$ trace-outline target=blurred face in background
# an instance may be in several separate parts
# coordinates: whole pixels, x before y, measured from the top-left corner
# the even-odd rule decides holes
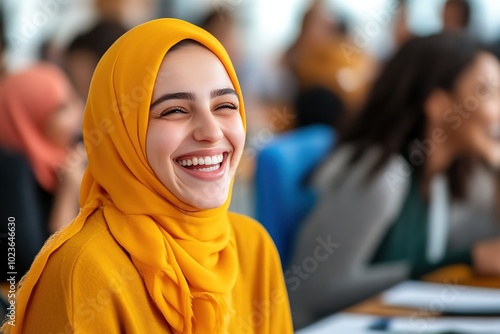
[[[219,18],[212,20],[209,25],[205,26],[204,28],[220,41],[230,56],[232,61],[235,66],[239,63],[242,56],[242,52],[241,33],[237,24],[236,19],[231,16],[226,14],[219,19]]]
[[[95,0],[95,5],[100,15],[104,19],[122,23],[129,27],[131,27],[144,22],[154,17],[158,2],[157,0]]]
[[[335,31],[336,23],[335,18],[329,11],[324,1],[317,1],[313,3],[313,4],[305,15],[303,19],[302,26],[302,34],[307,38],[314,41],[320,41],[324,39],[329,39]]]
[[[450,95],[450,105],[445,114],[445,119],[448,127],[447,135],[453,142],[459,154],[477,157],[496,167],[500,167],[500,64],[496,57],[488,53],[480,53],[475,60],[461,75],[455,84],[455,89]]]
[[[464,2],[460,1],[448,1],[445,5],[443,11],[443,30],[449,31],[466,29],[468,25],[469,17],[469,9],[468,5]]]
[[[81,134],[81,126],[83,111],[83,104],[73,91],[72,93],[68,95],[67,99],[60,104],[52,114],[45,128],[45,133],[49,141],[62,148],[65,148],[73,146],[79,138]]]

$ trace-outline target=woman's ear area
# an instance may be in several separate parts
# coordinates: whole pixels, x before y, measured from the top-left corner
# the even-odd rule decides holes
[[[426,99],[424,103],[424,113],[426,117],[426,123],[432,125],[438,126],[442,124],[445,120],[445,115],[453,106],[453,99],[450,93],[442,89],[438,88],[433,90]]]

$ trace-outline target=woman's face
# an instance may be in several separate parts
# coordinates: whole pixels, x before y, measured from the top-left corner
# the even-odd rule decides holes
[[[239,100],[232,83],[222,63],[213,53],[204,47],[195,44],[185,46],[167,53],[160,67],[155,83],[150,111],[146,142],[146,146],[148,162],[158,178],[170,192],[183,202],[200,209],[208,209],[221,206],[227,199],[232,179],[244,147],[245,133],[239,111]]]
[[[457,83],[454,96],[454,108],[457,116],[462,119],[455,124],[454,130],[449,131],[450,136],[455,140],[462,153],[478,157],[495,167],[500,167],[500,63],[493,55],[486,53],[479,54],[475,61],[461,76]]]

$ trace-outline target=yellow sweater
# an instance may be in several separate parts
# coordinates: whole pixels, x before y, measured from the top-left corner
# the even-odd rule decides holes
[[[113,238],[108,229],[101,210],[94,212],[98,219],[90,219],[83,229],[52,254],[34,291],[26,313],[24,332],[31,334],[44,333],[171,333],[168,325],[150,297],[140,276],[128,255]],[[293,333],[288,301],[283,279],[275,279],[281,276],[281,267],[275,247],[267,233],[258,223],[246,217],[230,213],[231,221],[239,221],[232,225],[236,240],[239,262],[239,275],[232,293],[233,306],[235,313],[230,321],[229,333]]]

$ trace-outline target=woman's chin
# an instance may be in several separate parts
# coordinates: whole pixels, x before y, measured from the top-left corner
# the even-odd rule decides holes
[[[185,198],[185,203],[190,205],[200,210],[205,210],[212,209],[220,207],[225,204],[227,200],[229,191],[229,185],[206,184],[201,187],[193,188],[198,190],[196,191],[190,191],[189,194],[185,194],[181,197]]]
[[[225,204],[225,203],[227,199],[227,195],[223,198],[203,197],[199,196],[193,201],[190,204],[194,207],[200,210],[208,210],[218,208]]]

